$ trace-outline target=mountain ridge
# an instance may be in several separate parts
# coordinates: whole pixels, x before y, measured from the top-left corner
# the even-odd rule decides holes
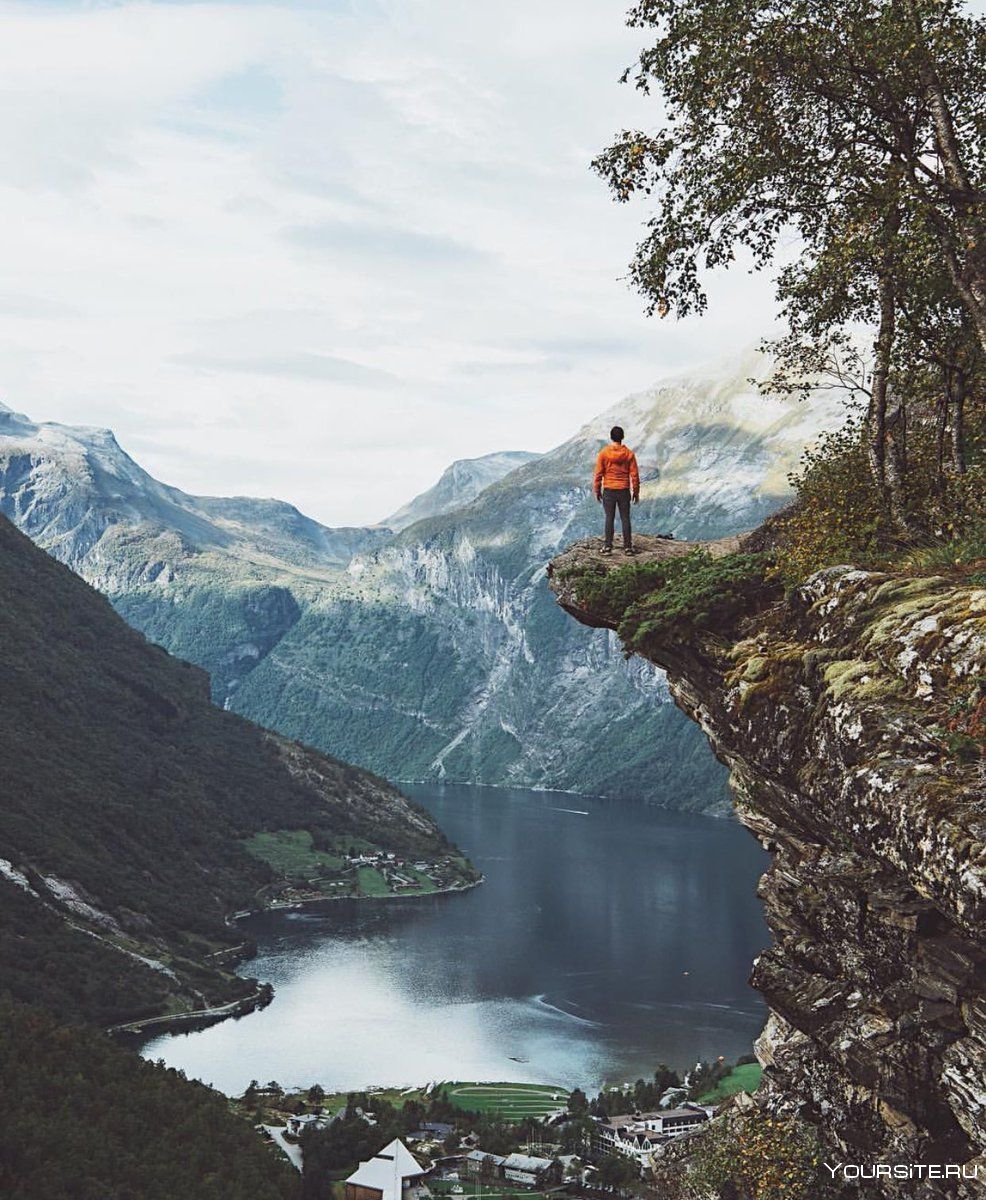
[[[668,694],[659,674],[639,664],[627,665],[616,641],[604,633],[588,646],[560,619],[544,588],[543,563],[567,541],[594,533],[601,519],[588,488],[594,456],[617,418],[638,450],[644,480],[636,524],[693,537],[725,535],[756,523],[786,500],[786,469],[793,466],[806,438],[835,417],[824,396],[800,410],[794,402],[762,400],[747,382],[757,360],[743,360],[727,373],[669,382],[625,398],[553,450],[518,464],[452,510],[426,516],[397,531],[365,530],[331,564],[294,545],[264,556],[260,533],[241,533],[253,516],[249,501],[197,501],[194,516],[204,521],[236,503],[240,542],[230,549],[231,525],[221,528],[225,544],[195,542],[179,530],[108,521],[97,549],[82,555],[46,532],[60,516],[23,501],[58,463],[41,462],[25,475],[12,469],[11,443],[0,430],[0,508],[109,595],[118,611],[148,636],[209,670],[216,702],[382,774],[407,780],[439,779],[626,796],[697,810],[727,812],[723,774],[673,706],[651,702]],[[641,725],[618,755],[607,738],[608,713],[615,710]]]
[[[473,458],[455,460],[448,466],[434,485],[414,498],[384,520],[381,524],[397,532],[426,518],[442,515],[468,504],[489,486],[525,463],[539,458],[540,454],[524,451],[499,451]]]

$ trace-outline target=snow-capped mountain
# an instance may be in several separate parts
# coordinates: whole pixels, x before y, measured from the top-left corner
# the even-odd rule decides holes
[[[471,502],[482,491],[518,467],[539,457],[536,453],[521,451],[496,452],[476,458],[457,460],[445,470],[435,485],[417,496],[381,523],[396,532],[420,520],[450,512]]]
[[[633,516],[638,528],[692,538],[718,536],[750,528],[787,499],[786,476],[813,435],[842,421],[836,404],[822,396],[805,403],[762,399],[747,379],[759,366],[752,360],[729,372],[672,380],[616,404],[551,452],[520,463],[463,503],[398,530],[345,531],[354,543],[348,557],[339,537],[278,502],[189,498],[149,478],[105,432],[33,425],[9,414],[0,423],[0,506],[31,535],[106,591],[120,612],[152,638],[212,671],[215,699],[271,727],[398,780],[430,778],[630,795],[680,808],[715,809],[723,804],[723,776],[698,731],[669,704],[653,704],[666,693],[660,673],[638,662],[627,663],[611,635],[574,629],[546,593],[543,564],[567,542],[598,531],[602,516],[589,491],[593,460],[614,421],[622,424],[642,466],[642,498]]]

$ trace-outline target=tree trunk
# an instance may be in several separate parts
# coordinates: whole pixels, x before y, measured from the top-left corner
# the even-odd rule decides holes
[[[981,243],[976,244],[976,248],[966,253],[964,262],[960,262],[959,257],[952,244],[952,239],[946,222],[940,213],[930,210],[929,215],[932,225],[937,232],[945,264],[958,297],[966,309],[981,348],[986,352],[986,269],[982,264]],[[972,240],[970,235],[965,235],[967,244]],[[973,266],[979,260],[978,268]]]
[[[890,511],[893,523],[899,533],[907,535],[910,529],[907,513],[907,413],[905,401],[901,400],[895,409],[885,417],[885,427],[887,436],[884,465]]]
[[[874,346],[874,365],[872,375],[872,386],[867,416],[867,451],[871,474],[886,509],[890,509],[886,473],[886,423],[889,370],[893,346],[895,322],[895,303],[893,281],[888,271],[884,273],[879,280],[880,302],[880,313],[877,337]]]
[[[945,368],[942,392],[937,402],[935,416],[936,474],[936,492],[940,497],[944,495],[945,487],[945,463],[946,443],[952,406],[953,374],[951,368]]]
[[[957,383],[954,392],[954,402],[952,408],[951,433],[951,449],[952,465],[957,474],[962,475],[966,473],[964,423],[964,412],[966,397],[967,385],[965,376],[963,372],[959,372]]]
[[[945,221],[932,219],[940,235],[947,264],[955,286],[970,315],[981,346],[986,350],[986,248],[984,244],[983,195],[974,187],[963,159],[953,115],[935,63],[927,45],[920,16],[913,0],[904,0],[915,38],[922,50],[921,81],[930,112],[934,131],[935,148],[940,160],[944,177],[940,186],[945,207],[954,216],[957,239],[951,237]],[[963,248],[960,255],[955,246],[956,239]]]

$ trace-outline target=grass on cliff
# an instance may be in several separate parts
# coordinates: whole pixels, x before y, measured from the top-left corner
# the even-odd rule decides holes
[[[674,639],[685,639],[698,632],[718,633],[731,627],[739,616],[761,601],[772,586],[765,581],[770,559],[764,553],[737,553],[715,558],[703,550],[696,550],[684,556],[659,562],[632,564],[614,571],[589,571],[573,574],[578,602],[615,625],[628,652],[643,652]]]

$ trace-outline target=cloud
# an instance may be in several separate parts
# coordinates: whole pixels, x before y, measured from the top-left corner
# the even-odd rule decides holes
[[[338,258],[344,257],[363,263],[384,261],[389,264],[401,262],[424,266],[472,265],[484,256],[480,250],[449,237],[380,224],[371,225],[339,220],[285,230],[284,236],[292,244],[306,250],[312,250]]]
[[[4,3],[0,80],[7,117],[0,128],[0,245],[8,297],[30,298],[8,322],[0,389],[12,406],[41,419],[112,426],[151,471],[190,491],[277,494],[330,524],[377,519],[429,485],[449,461],[506,448],[546,449],[614,401],[665,374],[744,347],[766,332],[773,313],[769,281],[740,271],[714,280],[708,317],[676,324],[646,320],[622,279],[648,210],[613,204],[587,163],[618,129],[656,122],[655,103],[616,83],[644,36],[624,26],[624,0],[504,0],[492,7],[447,0],[368,0],[178,3],[147,0]],[[366,441],[374,446],[372,487],[347,442],[356,392]]]
[[[171,361],[179,365],[216,373],[232,372],[291,379],[329,381],[361,387],[376,387],[399,384],[398,378],[391,373],[362,365],[354,361],[326,354],[299,352],[284,355],[232,357],[199,352],[192,352],[173,356]]]

